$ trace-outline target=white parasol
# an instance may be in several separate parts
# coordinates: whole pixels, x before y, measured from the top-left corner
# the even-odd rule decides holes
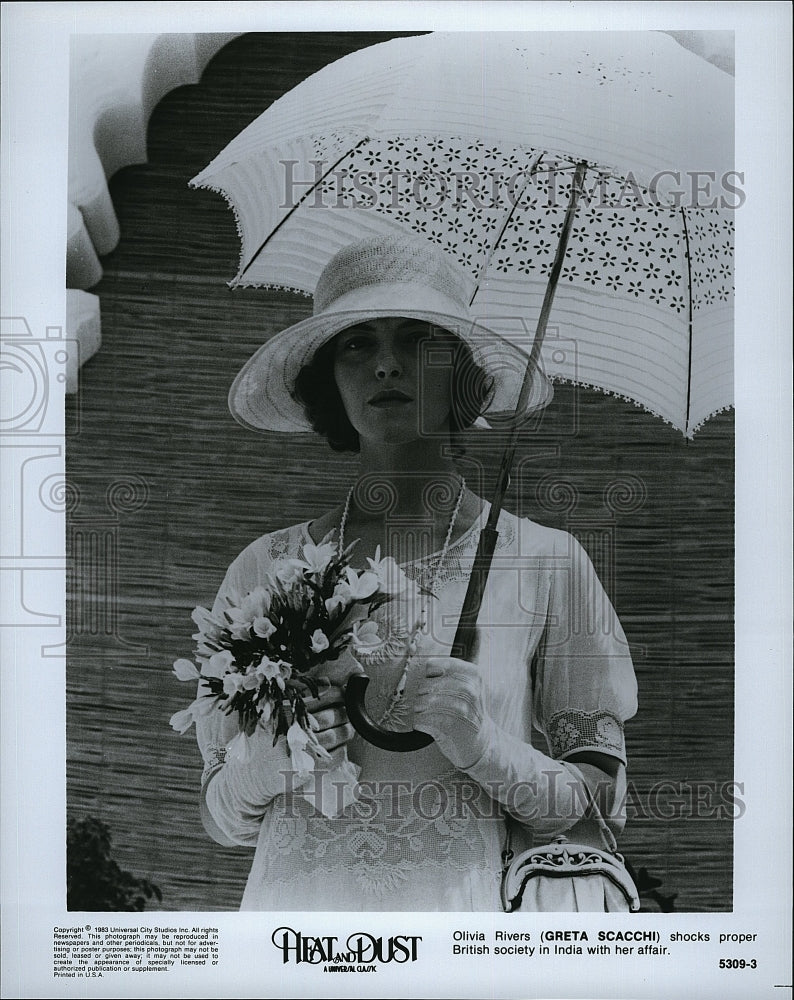
[[[321,70],[276,102],[237,137],[190,183],[222,192],[234,209],[241,238],[240,268],[231,284],[289,288],[311,295],[323,266],[339,248],[363,236],[406,230],[425,235],[453,258],[471,281],[473,313],[530,348],[565,213],[574,165],[586,163],[583,191],[555,298],[549,335],[539,356],[550,379],[573,381],[631,399],[691,436],[708,416],[732,404],[733,210],[742,199],[733,169],[733,79],[662,33],[552,33],[512,35],[455,33],[398,39],[356,52]]]

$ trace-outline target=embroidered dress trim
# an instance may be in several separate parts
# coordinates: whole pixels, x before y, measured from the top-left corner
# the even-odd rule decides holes
[[[486,522],[489,508],[488,504],[471,525],[448,549],[444,563],[438,574],[436,596],[450,583],[468,580],[472,571],[480,529]],[[296,526],[273,533],[270,542],[270,556],[272,560],[291,554],[292,546],[288,533],[298,530],[300,536],[297,543],[297,559],[302,557],[304,543],[312,540],[308,528],[310,522],[304,522]],[[423,586],[428,586],[440,554],[436,552],[423,557],[401,564],[406,576]],[[498,525],[499,534],[495,552],[513,551],[515,547],[515,529],[513,519],[501,516]]]
[[[611,713],[603,710],[588,712],[573,710],[566,710],[552,715],[547,724],[547,736],[552,756],[557,759],[562,759],[574,752],[582,750],[593,750],[606,753],[619,758],[624,764],[626,760],[622,721]]]
[[[227,750],[227,746],[219,746],[211,745],[206,747],[205,752],[205,765],[202,776],[202,786],[205,785],[213,773],[224,764],[226,758]]]
[[[296,879],[314,880],[316,892],[318,879],[339,879],[341,885],[354,884],[362,899],[385,900],[401,885],[408,886],[445,870],[480,871],[495,883],[499,877],[498,857],[493,852],[488,834],[488,819],[499,836],[502,828],[501,814],[495,812],[489,818],[487,798],[478,784],[455,770],[423,781],[409,792],[396,792],[395,788],[379,789],[377,783],[363,782],[361,798],[337,818],[320,817],[305,798],[276,798],[264,848],[260,847],[268,884],[294,885]]]

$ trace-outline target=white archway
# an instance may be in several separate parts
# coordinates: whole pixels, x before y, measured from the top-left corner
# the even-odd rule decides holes
[[[147,129],[150,116],[157,103],[174,88],[198,82],[206,65],[216,52],[240,33],[73,35],[70,54],[69,157],[66,269],[67,299],[67,335],[79,342],[73,370],[67,370],[66,392],[77,391],[77,354],[81,365],[100,348],[101,326],[99,297],[86,292],[102,279],[101,257],[113,251],[121,236],[108,185],[109,178],[120,168],[147,161]]]

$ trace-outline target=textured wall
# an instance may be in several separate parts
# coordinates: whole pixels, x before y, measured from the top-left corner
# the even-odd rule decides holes
[[[200,759],[193,740],[170,732],[168,716],[185,703],[186,689],[169,675],[172,659],[189,651],[192,606],[210,601],[228,562],[253,536],[313,516],[342,498],[355,461],[334,455],[317,440],[254,435],[234,424],[226,409],[227,388],[240,366],[262,339],[309,313],[307,299],[258,290],[227,290],[239,253],[233,219],[222,200],[209,192],[189,192],[186,182],[269,103],[322,65],[385,35],[246,35],[228,44],[209,65],[199,85],[174,90],[154,109],[148,129],[149,163],[120,170],[110,184],[123,239],[103,261],[104,279],[92,290],[101,297],[103,348],[82,370],[80,394],[69,399],[67,470],[75,490],[67,538],[72,559],[68,672],[68,783],[70,815],[93,814],[110,823],[119,864],[160,884],[166,909],[224,909],[237,907],[252,853],[218,848],[203,832],[196,811]],[[640,712],[627,728],[631,773],[641,804],[657,781],[721,782],[733,776],[733,416],[714,418],[692,442],[627,403],[564,387],[538,428],[524,435],[508,508],[580,534],[604,578],[633,647],[640,690]],[[621,844],[630,860],[657,875],[685,911],[731,909],[731,822],[702,818],[637,818],[631,821]],[[492,446],[483,437],[470,443],[467,478],[478,461],[493,472]],[[675,813],[670,789],[659,801]]]

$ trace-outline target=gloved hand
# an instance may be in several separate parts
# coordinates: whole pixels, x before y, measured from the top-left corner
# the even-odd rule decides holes
[[[342,799],[332,782],[346,780],[352,785],[357,777],[358,769],[351,770],[343,749],[355,732],[347,720],[341,688],[331,686],[321,690],[318,698],[306,698],[305,703],[317,726],[313,733],[318,742],[332,757],[319,763],[319,771],[329,774],[328,785],[317,788],[314,774],[296,772],[297,751],[289,752],[288,738],[280,737],[274,746],[271,730],[258,727],[250,737],[245,738],[243,754],[229,754],[223,766],[210,780],[204,790],[203,815],[205,826],[210,834],[221,843],[256,844],[263,815],[269,803],[278,795],[300,793],[305,789],[315,805],[326,815],[336,815],[337,803],[345,804],[350,798]],[[345,768],[343,772],[334,767]]]
[[[417,688],[413,709],[414,728],[432,736],[440,750],[452,764],[464,771],[481,759],[486,749],[484,740],[488,738],[492,725],[483,705],[481,676],[476,664],[449,656],[433,656],[426,659],[425,679]]]
[[[427,658],[425,678],[418,686],[414,706],[414,727],[433,736],[439,749],[453,765],[468,773],[517,820],[531,827],[541,836],[550,836],[568,829],[583,817],[588,807],[589,793],[580,769],[549,757],[529,744],[499,728],[485,710],[480,673],[477,665],[455,658],[439,656]],[[600,779],[610,781],[607,775],[601,774]]]

